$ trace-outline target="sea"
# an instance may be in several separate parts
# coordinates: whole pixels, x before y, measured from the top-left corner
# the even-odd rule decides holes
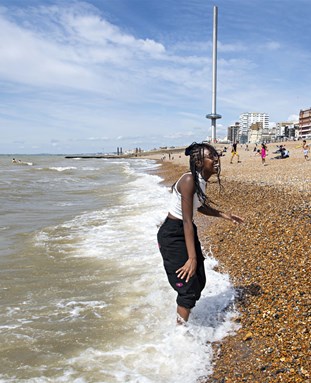
[[[162,164],[146,159],[67,159],[63,156],[20,156],[21,164],[12,164],[12,156],[0,155],[0,383],[7,383],[95,383],[189,383],[202,382],[212,373],[214,352],[213,345],[237,330],[236,315],[233,302],[235,293],[228,275],[217,272],[217,255],[213,256],[212,247],[205,249],[207,281],[202,297],[193,310],[187,326],[176,326],[176,294],[169,286],[156,240],[157,229],[166,216],[170,192],[157,171]]]

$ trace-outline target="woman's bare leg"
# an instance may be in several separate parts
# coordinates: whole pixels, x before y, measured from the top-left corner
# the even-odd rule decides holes
[[[190,309],[188,309],[184,307],[177,305],[177,324],[185,324],[186,321],[187,323],[190,313]]]

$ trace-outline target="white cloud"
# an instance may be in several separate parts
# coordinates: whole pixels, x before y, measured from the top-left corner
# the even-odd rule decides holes
[[[90,137],[88,138],[87,139],[87,140],[92,141],[105,141],[109,139],[108,137]]]
[[[54,25],[42,31],[38,31],[35,23],[24,26],[19,26],[0,15],[0,34],[7,37],[0,46],[0,54],[2,59],[0,63],[0,75],[6,79],[34,86],[70,87],[107,93],[117,88],[123,89],[122,83],[127,80],[130,62],[139,67],[143,66],[146,60],[165,52],[164,46],[150,39],[136,39],[132,36],[122,33],[119,28],[100,18],[96,14],[83,16],[78,14],[79,8],[62,9],[54,7],[50,8],[41,7],[41,15],[46,21],[46,25],[49,26],[49,17],[53,16]],[[67,35],[60,38],[64,29]],[[146,58],[140,57],[147,54]],[[124,68],[128,68],[123,73]]]
[[[299,122],[299,115],[297,114],[292,114],[288,116],[287,121],[292,122]]]
[[[217,48],[218,52],[229,53],[235,52],[235,53],[239,52],[243,52],[247,51],[249,47],[244,43],[243,42],[239,42],[228,44],[222,43],[220,40],[218,44],[217,43]]]
[[[275,41],[270,41],[263,45],[263,48],[269,50],[274,51],[272,50],[277,50],[281,49],[281,44],[279,42]]]

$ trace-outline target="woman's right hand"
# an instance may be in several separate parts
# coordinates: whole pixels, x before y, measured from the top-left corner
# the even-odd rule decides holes
[[[195,274],[197,266],[197,262],[196,258],[189,258],[187,262],[180,268],[176,271],[178,279],[179,278],[184,279],[186,278],[186,283],[188,282],[191,277]]]

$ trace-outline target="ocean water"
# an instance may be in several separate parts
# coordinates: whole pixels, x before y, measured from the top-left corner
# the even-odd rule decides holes
[[[154,171],[160,165],[153,161],[140,159],[75,159],[66,159],[61,156],[30,156],[22,158],[24,165],[12,165],[10,156],[0,156],[0,299],[0,382],[107,383],[175,383],[180,381],[189,383],[201,381],[212,372],[212,345],[237,329],[232,319],[235,314],[232,305],[234,294],[229,277],[213,270],[217,262],[208,248],[205,264],[208,282],[201,299],[193,311],[187,327],[175,326],[175,294],[168,284],[156,240],[157,227],[165,217],[170,194]]]

